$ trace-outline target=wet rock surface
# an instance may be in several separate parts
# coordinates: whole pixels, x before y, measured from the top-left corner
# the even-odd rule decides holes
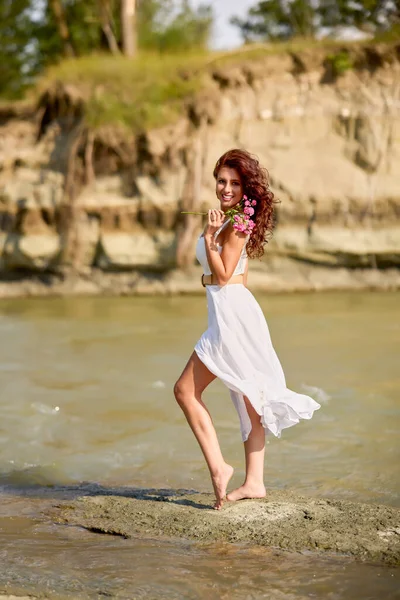
[[[344,501],[303,497],[280,491],[270,491],[265,499],[245,500],[233,503],[226,502],[221,511],[212,510],[213,498],[212,494],[177,492],[170,490],[128,490],[122,495],[107,495],[85,496],[71,502],[57,504],[51,511],[51,516],[59,523],[83,527],[93,532],[120,536],[127,538],[144,535],[181,537],[206,542],[218,540],[235,543],[244,543],[298,552],[310,551],[320,553],[344,554],[367,561],[397,565],[400,561],[400,510],[382,505],[361,504]]]

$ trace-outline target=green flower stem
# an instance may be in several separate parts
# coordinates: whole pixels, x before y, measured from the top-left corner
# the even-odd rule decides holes
[[[181,211],[181,214],[187,214],[200,215],[204,215],[204,216],[208,214],[209,213],[201,212],[197,212],[185,211]]]

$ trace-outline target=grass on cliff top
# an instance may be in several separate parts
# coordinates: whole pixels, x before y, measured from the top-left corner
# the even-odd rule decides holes
[[[347,43],[331,41],[315,41],[301,39],[284,43],[264,44],[255,44],[227,52],[205,52],[201,54],[175,54],[171,55],[141,54],[134,60],[122,56],[94,55],[73,59],[65,60],[50,68],[38,83],[35,93],[40,94],[58,81],[76,88],[85,100],[85,118],[88,126],[95,129],[105,125],[122,126],[134,132],[160,127],[173,122],[183,114],[185,101],[201,89],[203,76],[210,69],[261,59],[270,56],[294,52],[313,51],[330,52],[336,48],[356,46],[356,43]]]
[[[85,100],[85,120],[90,127],[96,128],[106,125],[121,125],[135,131],[147,128],[155,128],[174,121],[181,113],[184,101],[198,90],[201,84],[199,73],[207,55],[187,56],[148,55],[140,56],[135,60],[107,55],[93,55],[75,59],[65,60],[48,70],[37,86],[36,93],[41,93],[58,81],[76,88]]]
[[[214,53],[210,61],[216,65],[220,65],[234,63],[240,63],[251,60],[261,59],[270,56],[277,56],[290,53],[299,53],[307,51],[316,52],[326,52],[346,46],[350,47],[360,45],[361,41],[350,42],[346,42],[329,39],[320,40],[304,38],[293,38],[287,41],[271,42],[265,42],[246,44],[236,49],[225,52]]]

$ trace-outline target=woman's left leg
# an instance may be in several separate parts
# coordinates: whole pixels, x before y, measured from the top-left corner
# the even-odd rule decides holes
[[[248,498],[263,498],[266,494],[264,483],[265,432],[264,428],[260,421],[260,417],[246,397],[244,397],[247,411],[251,422],[252,428],[248,438],[244,444],[246,464],[246,474],[244,484],[238,488],[227,494],[227,500],[232,501]]]

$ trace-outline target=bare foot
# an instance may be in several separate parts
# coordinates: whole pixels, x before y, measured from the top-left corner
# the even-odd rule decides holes
[[[243,499],[249,499],[262,498],[266,496],[266,490],[263,484],[246,484],[246,483],[234,490],[227,495],[227,501],[235,501]]]
[[[220,474],[211,477],[213,485],[216,498],[214,509],[220,510],[223,504],[223,501],[226,495],[226,489],[229,482],[233,474],[234,470],[232,466],[225,464],[224,469]]]

